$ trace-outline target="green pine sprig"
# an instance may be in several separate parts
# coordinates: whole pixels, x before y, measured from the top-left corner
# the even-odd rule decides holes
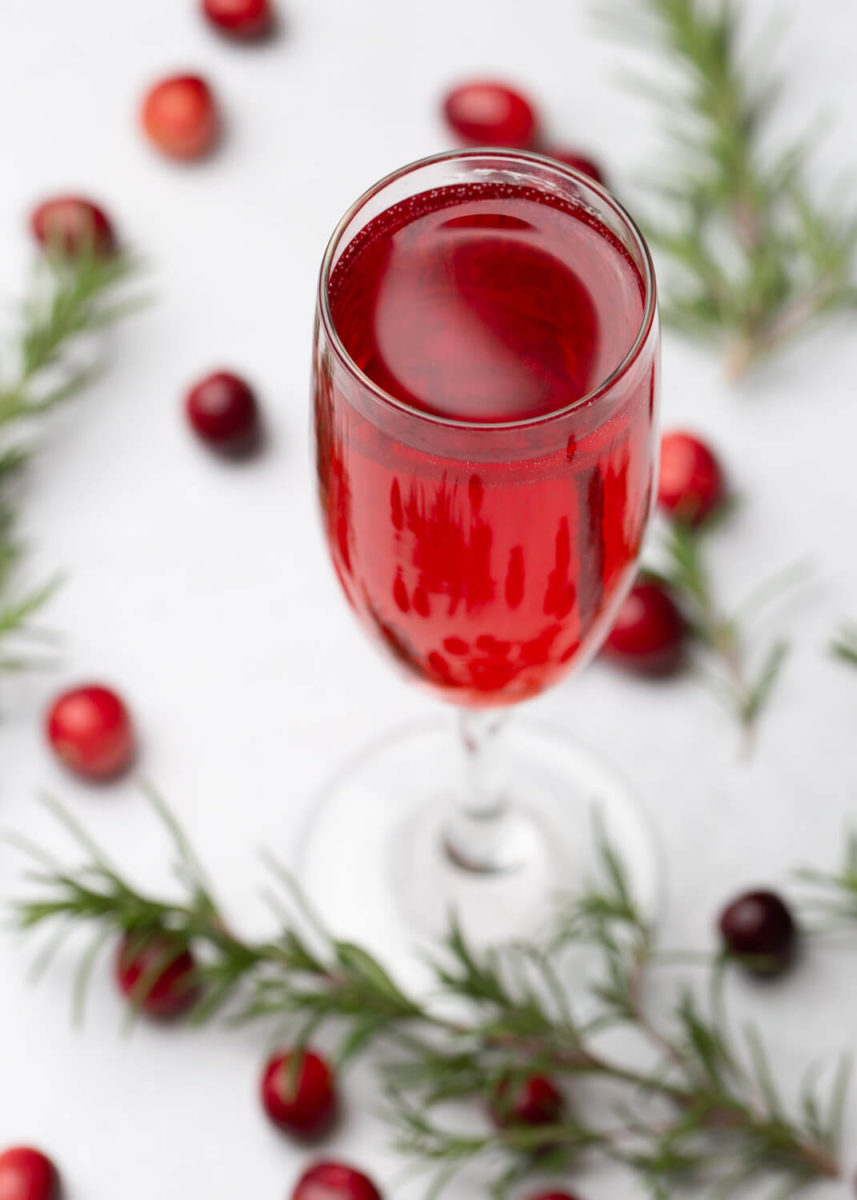
[[[825,926],[836,928],[853,926],[857,921],[857,833],[851,833],[847,838],[842,862],[838,869],[830,871],[808,868],[801,869],[796,875],[805,886],[804,907],[809,917],[823,920]]]
[[[781,84],[769,74],[760,49],[748,57],[745,12],[735,0],[632,0],[621,7],[617,24],[623,36],[652,45],[676,80],[673,88],[638,80],[639,91],[656,97],[663,109],[665,130],[673,150],[662,176],[648,188],[656,202],[653,218],[643,222],[649,239],[664,263],[663,310],[670,323],[694,336],[726,346],[728,374],[736,379],[825,315],[856,304],[855,257],[857,250],[857,214],[809,185],[809,144],[795,141],[772,155],[767,144],[771,116]]]
[[[731,507],[727,504],[706,521],[696,526],[680,521],[669,521],[663,541],[663,562],[646,572],[665,584],[680,606],[692,636],[704,653],[704,662],[714,665],[708,675],[716,694],[735,717],[746,739],[752,737],[760,717],[776,686],[788,654],[788,642],[778,638],[761,652],[751,651],[750,621],[761,609],[788,591],[805,576],[805,568],[798,566],[779,572],[757,588],[747,602],[731,613],[722,610],[705,559],[705,541],[728,514]]]
[[[323,1028],[336,1042],[339,1063],[373,1047],[380,1091],[396,1144],[413,1165],[429,1171],[433,1195],[460,1170],[475,1168],[486,1174],[496,1194],[534,1173],[566,1177],[593,1154],[623,1165],[642,1178],[653,1196],[667,1196],[675,1185],[692,1185],[711,1197],[736,1196],[747,1183],[772,1178],[790,1190],[839,1173],[839,1142],[848,1071],[844,1060],[826,1098],[813,1080],[806,1084],[796,1106],[789,1106],[775,1086],[760,1036],[735,1033],[725,998],[727,963],[717,957],[681,983],[672,1002],[652,1007],[648,984],[652,970],[662,964],[653,930],[635,902],[621,862],[602,838],[600,877],[584,894],[561,905],[549,940],[481,950],[454,926],[433,959],[435,987],[428,998],[406,992],[377,956],[324,930],[281,869],[270,863],[281,930],[268,941],[246,941],[230,926],[183,832],[161,802],[152,797],[173,841],[181,893],[178,899],[155,898],[134,886],[63,809],[54,809],[85,853],[84,866],[69,870],[38,846],[15,838],[31,859],[30,883],[37,893],[15,905],[16,922],[24,930],[56,926],[47,954],[55,954],[67,929],[88,925],[96,936],[81,965],[76,992],[82,998],[98,954],[114,936],[167,933],[196,956],[199,999],[192,1016],[199,1023],[227,1010],[238,1021],[272,1020],[295,1045],[303,1046]],[[503,1083],[543,1071],[563,1082],[572,1101],[550,1126],[494,1125],[484,1117]],[[576,974],[573,988],[564,973],[565,955],[586,945],[600,969],[588,985]],[[583,1080],[612,1099],[609,1117],[592,1120],[573,1096]],[[613,1029],[629,1030],[636,1044],[624,1054],[606,1051],[603,1035]]]
[[[0,361],[0,671],[24,668],[32,663],[31,644],[39,638],[32,620],[56,588],[56,580],[25,592],[15,587],[15,572],[23,552],[14,532],[16,484],[32,453],[32,436],[36,424],[59,404],[82,390],[98,373],[94,364],[82,361],[85,341],[141,306],[139,297],[128,298],[124,287],[139,270],[139,262],[126,252],[107,256],[84,250],[70,257],[58,247],[49,250],[38,262],[29,291],[21,307],[18,334]]]
[[[841,627],[831,644],[831,650],[835,657],[853,666],[857,666],[857,627],[852,623],[847,623]]]

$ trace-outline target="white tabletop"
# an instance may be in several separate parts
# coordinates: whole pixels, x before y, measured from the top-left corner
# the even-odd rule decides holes
[[[317,524],[308,453],[307,387],[315,276],[324,243],[340,212],[371,181],[396,165],[447,146],[437,101],[448,82],[483,71],[510,76],[542,98],[555,138],[595,152],[626,192],[657,148],[651,110],[617,85],[625,57],[594,33],[584,0],[439,0],[417,5],[394,0],[290,0],[287,35],[269,47],[243,49],[218,40],[197,21],[192,0],[4,0],[0,20],[0,255],[4,304],[22,286],[30,249],[21,227],[30,204],[45,193],[74,188],[98,195],[149,260],[157,305],[114,335],[106,378],[54,420],[21,499],[34,579],[62,567],[69,579],[44,618],[66,637],[58,673],[0,680],[0,822],[53,845],[63,841],[35,800],[42,788],[62,798],[144,883],[166,883],[165,849],[133,781],[97,792],[66,779],[44,751],[39,718],[59,685],[95,676],[116,683],[131,701],[143,736],[141,764],[188,826],[236,918],[253,931],[266,929],[255,851],[263,843],[287,853],[307,802],[338,761],[393,724],[435,712],[433,701],[406,686],[357,630],[333,579]],[[766,573],[809,556],[815,579],[778,617],[794,648],[750,763],[738,762],[736,732],[710,695],[692,678],[652,687],[597,665],[531,706],[604,752],[633,780],[658,827],[669,866],[668,942],[705,944],[719,903],[741,884],[779,882],[800,862],[833,863],[848,819],[857,823],[857,674],[831,661],[824,648],[839,618],[857,610],[857,556],[854,552],[857,338],[843,317],[737,390],[728,390],[712,357],[669,336],[665,345],[665,423],[695,426],[720,448],[745,505],[711,550],[725,600],[738,601]],[[69,1200],[284,1198],[301,1156],[265,1127],[254,1097],[266,1037],[261,1030],[166,1033],[142,1027],[122,1040],[120,1005],[107,981],[97,977],[84,1030],[70,1027],[71,952],[36,990],[27,979],[28,951],[7,934],[0,942],[0,1144],[37,1141],[55,1154],[70,1182]],[[793,9],[781,53],[790,70],[781,130],[800,133],[819,105],[836,117],[818,157],[822,190],[854,166],[856,8],[847,0],[802,5],[756,0],[752,20]],[[738,1001],[763,1021],[785,1086],[795,1085],[802,1065],[854,1042],[857,940],[848,950],[811,953],[789,983],[777,989],[739,988]],[[215,82],[228,115],[228,138],[211,163],[184,168],[158,160],[139,136],[134,110],[147,81],[173,69],[201,69]],[[187,435],[178,407],[185,384],[220,364],[243,370],[259,385],[273,438],[260,461],[234,470],[208,457]],[[350,1080],[351,1114],[330,1150],[355,1158],[388,1182],[394,1169],[359,1073]],[[17,890],[20,862],[5,848],[0,859],[0,897]],[[630,1183],[608,1193],[596,1174],[580,1184],[584,1195],[636,1195]]]

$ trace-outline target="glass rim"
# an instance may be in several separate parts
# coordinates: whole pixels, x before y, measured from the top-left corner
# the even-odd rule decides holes
[[[417,159],[389,173],[367,189],[351,204],[335,228],[328,242],[322,262],[318,288],[318,303],[320,318],[329,342],[341,363],[360,385],[382,403],[408,416],[439,426],[471,430],[507,430],[530,427],[556,420],[593,403],[610,392],[637,360],[650,334],[655,318],[657,303],[657,292],[655,272],[649,248],[637,224],[625,208],[606,188],[591,177],[551,157],[534,152],[495,148],[488,146],[451,150]],[[329,303],[329,285],[334,257],[348,225],[366,204],[391,184],[424,167],[444,162],[485,157],[516,163],[528,163],[551,167],[558,174],[591,191],[612,210],[628,231],[642,261],[644,292],[644,308],[639,328],[630,348],[617,366],[605,379],[583,396],[562,407],[537,416],[490,422],[448,417],[423,410],[392,395],[366,375],[353,359],[341,339],[335,325]]]

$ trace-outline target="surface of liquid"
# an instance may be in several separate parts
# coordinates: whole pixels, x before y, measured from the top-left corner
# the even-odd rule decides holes
[[[382,214],[357,237],[335,267],[329,289],[333,322],[350,356],[367,376],[394,397],[430,413],[472,421],[505,421],[533,417],[568,406],[606,379],[630,350],[643,316],[643,291],[639,273],[619,242],[582,207],[558,201],[548,202],[542,191],[498,185],[464,185],[418,196]]]

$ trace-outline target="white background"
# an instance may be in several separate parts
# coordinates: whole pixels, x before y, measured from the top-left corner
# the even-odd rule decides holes
[[[94,792],[63,777],[44,751],[39,720],[58,686],[94,676],[116,683],[130,699],[142,734],[141,772],[157,783],[189,828],[237,920],[265,930],[255,850],[263,843],[286,854],[309,800],[337,762],[395,723],[434,712],[433,702],[403,684],[358,632],[332,579],[316,517],[307,447],[307,385],[315,275],[326,238],[345,206],[382,172],[449,144],[436,112],[447,83],[486,70],[520,81],[542,100],[554,137],[595,152],[626,191],[658,152],[650,108],[619,87],[625,57],[595,31],[584,0],[431,0],[290,0],[285,37],[262,49],[222,43],[197,18],[193,0],[2,0],[0,20],[0,252],[4,304],[22,288],[31,251],[23,228],[28,207],[45,193],[76,188],[100,197],[147,259],[157,304],[112,337],[107,377],[54,421],[21,499],[34,579],[62,567],[69,579],[44,619],[65,637],[58,673],[0,681],[0,823],[53,845],[62,840],[35,800],[41,788],[55,793],[148,885],[166,882],[165,848],[133,781]],[[857,347],[853,319],[839,319],[738,390],[728,390],[712,357],[669,337],[665,346],[665,423],[695,426],[717,444],[746,503],[711,551],[724,599],[737,602],[768,572],[809,556],[814,580],[779,616],[795,647],[750,763],[738,761],[736,731],[698,680],[636,684],[599,665],[531,706],[604,752],[634,781],[660,832],[669,868],[668,943],[706,945],[718,904],[740,884],[782,881],[797,863],[832,864],[849,818],[857,825],[857,676],[824,653],[838,619],[857,608],[855,441],[857,437]],[[69,1181],[69,1200],[284,1198],[301,1159],[263,1124],[254,1096],[265,1033],[120,1031],[121,1008],[104,976],[96,976],[84,1030],[70,1027],[71,954],[35,989],[27,979],[28,949],[7,933],[0,939],[0,1144],[34,1140],[54,1152]],[[855,167],[857,9],[847,0],[755,0],[753,28],[771,14],[791,20],[778,54],[789,70],[781,129],[797,134],[820,107],[832,123],[818,160],[820,189]],[[739,995],[765,1026],[785,1085],[794,1085],[803,1064],[854,1042],[857,940],[839,950],[810,952],[788,985]],[[186,168],[159,160],[141,140],[135,112],[144,86],[163,72],[202,69],[216,85],[228,118],[228,136],[212,162]],[[234,469],[211,459],[189,438],[180,415],[180,395],[197,374],[224,364],[246,372],[260,387],[272,438],[264,458]],[[349,1118],[331,1149],[368,1165],[386,1183],[395,1175],[358,1079],[350,1087]],[[22,865],[7,848],[0,857],[0,895],[15,895]],[[585,1196],[636,1194],[595,1174],[579,1182]]]

